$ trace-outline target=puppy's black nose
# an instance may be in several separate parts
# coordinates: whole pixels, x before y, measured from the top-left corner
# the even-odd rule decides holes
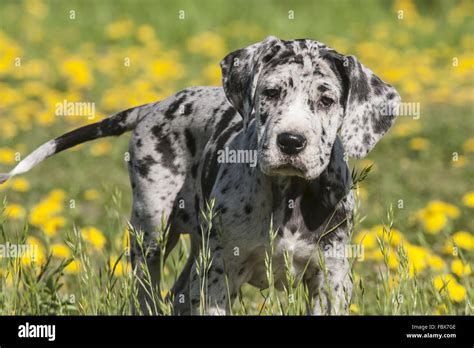
[[[277,142],[278,146],[283,153],[290,155],[295,155],[301,152],[305,148],[306,144],[306,138],[299,134],[291,133],[282,133],[277,136]]]

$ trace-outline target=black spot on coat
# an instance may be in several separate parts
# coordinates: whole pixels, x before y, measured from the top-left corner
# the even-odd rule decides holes
[[[166,119],[173,119],[175,115],[176,112],[182,104],[186,99],[186,95],[183,95],[177,99],[173,102],[172,102],[168,108],[164,113]]]
[[[148,155],[143,158],[139,160],[136,161],[135,167],[140,175],[141,176],[145,178],[149,175],[150,169],[150,167],[157,163],[157,162],[152,156]]]
[[[185,138],[187,147],[193,157],[195,156],[196,152],[196,141],[193,135],[189,129],[187,127],[185,130]]]

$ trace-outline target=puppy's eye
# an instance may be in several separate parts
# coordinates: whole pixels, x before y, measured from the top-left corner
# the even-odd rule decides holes
[[[262,93],[264,96],[270,99],[276,99],[279,97],[280,93],[280,89],[278,88],[268,88],[270,89],[265,89]]]
[[[322,107],[327,108],[331,107],[334,103],[334,100],[331,98],[326,96],[322,96],[319,101],[319,103]]]

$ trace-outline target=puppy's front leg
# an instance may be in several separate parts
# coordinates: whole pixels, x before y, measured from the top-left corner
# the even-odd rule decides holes
[[[348,314],[352,291],[352,281],[349,262],[347,258],[325,257],[324,268],[308,283],[313,301],[313,306],[312,311],[314,315],[335,315]]]
[[[212,252],[211,255],[213,255],[212,262],[207,272],[201,267],[195,264],[193,267],[191,274],[190,296],[191,306],[191,313],[194,315],[204,314],[205,315],[226,315],[229,306],[228,291],[226,280],[224,264],[223,259],[219,252]]]

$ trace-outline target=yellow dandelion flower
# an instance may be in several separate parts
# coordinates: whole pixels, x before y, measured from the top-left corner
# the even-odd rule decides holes
[[[399,264],[398,259],[394,250],[391,250],[389,254],[388,255],[388,266],[392,269],[397,269]]]
[[[16,57],[20,57],[22,55],[22,51],[21,47],[17,44],[16,40],[12,40],[2,31],[0,34],[0,74],[4,74],[10,72],[13,67],[12,63]]]
[[[415,80],[411,79],[407,79],[402,86],[405,92],[405,93],[412,94],[418,94],[421,88],[420,84]],[[413,149],[416,150],[423,150],[427,148],[425,147],[422,148],[424,149]]]
[[[94,201],[99,199],[100,198],[100,194],[97,190],[93,189],[89,189],[84,192],[84,198],[89,201]]]
[[[391,242],[389,243],[393,246],[397,246],[402,242],[406,242],[406,239],[400,231],[395,228],[393,228],[389,231],[384,231],[384,226],[380,224],[379,224],[372,227],[371,231],[376,234],[379,238],[383,238],[386,243]]]
[[[391,244],[393,246],[397,246],[401,243],[403,242],[407,242],[406,238],[403,235],[400,231],[395,228],[392,228],[390,232]]]
[[[452,161],[452,166],[455,168],[460,168],[464,167],[467,163],[467,160],[465,156],[463,155],[459,155],[457,159]]]
[[[438,213],[432,212],[426,215],[423,222],[424,222],[424,226],[427,232],[431,234],[436,234],[440,232],[446,225],[448,221],[446,215],[442,213]]]
[[[46,126],[50,125],[54,123],[56,119],[56,117],[54,113],[48,110],[40,112],[39,112],[37,116],[35,117],[37,121],[40,125]]]
[[[467,292],[464,286],[463,286],[457,282],[448,284],[447,288],[448,290],[448,294],[451,300],[455,302],[461,302],[466,298],[466,294]]]
[[[11,271],[8,271],[4,269],[0,268],[0,280],[1,278],[5,279],[5,280],[7,287],[9,287],[13,285],[13,275]]]
[[[474,138],[469,138],[464,142],[463,147],[464,152],[469,153],[474,153]]]
[[[420,131],[421,127],[420,123],[418,122],[403,122],[405,123],[396,124],[393,130],[393,134],[396,136],[401,137],[406,137],[415,134]]]
[[[203,74],[205,78],[209,85],[218,86],[222,84],[221,77],[221,70],[219,66],[214,64],[208,66],[204,69]]]
[[[350,306],[350,313],[355,314],[359,313],[359,306],[357,304],[353,303]]]
[[[416,138],[411,139],[409,143],[409,147],[413,150],[418,151],[423,151],[427,149],[428,149],[429,145],[430,145],[428,140],[424,138],[418,137],[414,137]]]
[[[122,242],[122,246],[123,250],[126,250],[130,248],[130,233],[128,229],[125,229],[125,231],[123,235]]]
[[[355,50],[356,48],[356,53],[364,60],[372,60],[372,61],[376,59],[377,52],[380,52],[383,47],[380,43],[372,41],[364,41],[355,46]]]
[[[474,251],[474,236],[469,233],[470,232],[464,231],[459,231],[455,233],[454,233],[452,237],[455,244],[459,247],[466,250],[470,251]]]
[[[395,35],[394,41],[400,46],[406,46],[411,43],[411,38],[410,33],[402,31],[398,32]],[[410,80],[407,81],[410,82],[414,82],[416,81]],[[409,91],[407,88],[407,92],[411,92],[413,91]],[[418,91],[418,90],[419,89],[415,90]]]
[[[49,237],[55,236],[57,234],[58,230],[65,226],[66,224],[66,220],[64,217],[60,216],[53,216],[55,217],[51,217],[46,221],[42,224],[42,229],[45,234]]]
[[[64,244],[56,243],[51,245],[50,250],[51,254],[55,257],[60,258],[67,258],[71,256],[71,252],[70,248],[66,245]]]
[[[23,192],[25,192],[29,190],[30,189],[30,185],[28,181],[26,179],[22,178],[14,178],[11,183],[11,186],[14,191]]]
[[[429,250],[423,247],[410,244],[406,244],[405,247],[408,259],[409,273],[410,276],[414,276],[415,273],[419,273],[423,271],[428,265],[428,261],[431,254]]]
[[[470,191],[465,194],[462,199],[464,205],[471,208],[474,208],[474,191]]]
[[[9,88],[9,86],[5,84],[1,84],[2,94],[2,105],[6,107],[11,106],[17,104],[21,101],[22,101],[21,94],[17,91],[11,88]],[[1,71],[1,68],[2,56],[0,55],[0,71]],[[0,45],[1,43],[1,36],[2,34],[0,32]],[[2,53],[0,49],[0,54]],[[9,63],[11,64],[11,60]]]
[[[202,54],[214,58],[221,59],[226,53],[226,48],[224,39],[218,35],[214,33],[210,32],[204,32],[194,37],[193,37],[187,41],[187,47],[190,52]]]
[[[116,247],[120,252],[129,250],[130,246],[130,239],[129,235],[130,235],[128,228],[126,228],[121,232],[123,233],[117,233],[114,242]]]
[[[81,268],[81,264],[79,260],[74,260],[68,264],[64,269],[65,273],[70,274],[76,274],[80,272]]]
[[[438,275],[433,278],[433,284],[435,288],[439,291],[449,283],[451,282],[455,282],[456,281],[454,277],[450,274],[447,274],[443,275]]]
[[[433,83],[436,79],[436,75],[435,71],[428,66],[424,65],[420,65],[416,67],[416,71],[419,78],[422,82],[429,83]]]
[[[90,69],[88,63],[84,59],[78,58],[71,58],[63,61],[61,68],[61,72],[68,80],[73,86],[82,87],[86,87],[90,86],[93,82],[93,77]]]
[[[44,248],[40,241],[36,238],[31,236],[27,236],[26,243],[29,247],[28,252],[22,255],[21,260],[22,264],[27,265],[32,263],[41,264],[46,260],[46,257]]]
[[[384,259],[383,255],[380,250],[381,249],[374,249],[376,250],[371,250],[365,251],[364,255],[367,260],[380,261],[381,261]]]
[[[161,297],[164,298],[168,295],[168,291],[164,289],[162,289],[160,293],[161,293]]]
[[[142,25],[138,27],[137,32],[137,37],[140,42],[144,43],[148,43],[155,40],[155,32],[152,26],[148,25]]]
[[[460,277],[461,277],[472,274],[471,273],[471,268],[470,264],[464,264],[461,259],[456,259],[452,261],[451,265],[451,269],[453,273]]]
[[[398,275],[392,275],[394,276],[389,276],[388,281],[389,290],[390,289],[397,288],[399,285],[399,279]]]
[[[447,293],[450,299],[455,302],[462,302],[466,297],[466,289],[460,284],[456,280],[451,274],[446,274],[441,276],[439,275],[434,277],[433,282],[435,288],[439,291],[442,289],[447,290]]]
[[[64,200],[65,196],[66,196],[66,192],[63,190],[59,189],[55,189],[53,190],[52,190],[49,196],[49,199],[50,197],[51,201],[58,202]]]
[[[115,265],[115,270],[114,275],[117,276],[122,276],[127,273],[131,271],[131,264],[128,262],[123,258],[119,261],[116,265],[115,264],[117,262],[117,257],[114,256],[110,258],[110,269],[113,270],[114,265]]]
[[[451,204],[437,200],[429,202],[426,208],[419,210],[416,214],[416,219],[422,223],[426,231],[431,234],[436,234],[440,232],[446,225],[448,221],[448,218],[458,218],[460,214],[460,210],[455,206]]]
[[[20,219],[24,217],[25,215],[25,210],[21,205],[17,204],[7,204],[5,208],[5,214],[7,218],[12,219]]]
[[[429,255],[427,261],[427,262],[431,269],[432,269],[439,272],[440,271],[445,269],[446,268],[446,264],[445,262],[440,256],[436,255]]]
[[[130,37],[132,33],[133,27],[133,22],[129,19],[123,19],[125,20],[121,20],[108,24],[105,29],[106,35],[109,38],[113,40],[118,40]]]
[[[15,163],[15,152],[13,149],[7,148],[0,148],[0,163],[3,164],[11,165],[11,164]]]
[[[446,204],[445,202],[444,211],[445,213],[449,218],[454,219],[458,218],[460,215],[460,209],[455,206],[451,204]]]
[[[63,201],[65,196],[65,192],[61,190],[53,190],[47,197],[34,206],[29,216],[29,222],[33,225],[39,227],[43,227],[43,225],[47,224],[50,219],[60,213],[63,209]]]
[[[113,263],[112,261],[110,266],[113,270],[114,265],[115,265],[115,269],[114,274],[116,276],[122,276],[124,273],[123,265],[122,262],[117,263],[116,266],[115,264],[115,260]]]
[[[47,71],[48,67],[44,61],[37,59],[31,59],[26,62],[23,66],[23,74],[31,78],[40,78],[46,76],[45,72]]]
[[[22,84],[22,89],[25,95],[39,97],[43,96],[44,90],[48,88],[43,82],[37,81],[29,81]]]
[[[151,78],[157,83],[159,83],[170,80],[177,80],[184,76],[184,69],[182,65],[174,59],[170,58],[164,58],[158,59],[152,61],[150,68]]]
[[[460,213],[459,209],[454,205],[452,204],[437,200],[433,200],[435,201],[430,201],[428,205],[428,210],[433,212],[446,214],[447,216],[451,218],[455,218],[459,217]]]
[[[456,252],[455,248],[453,244],[449,239],[448,241],[446,241],[442,248],[443,253],[454,256],[456,256]]]
[[[81,229],[81,234],[83,238],[93,246],[96,250],[101,251],[105,245],[106,241],[106,239],[102,232],[98,229],[94,227],[85,227]]]
[[[112,147],[112,144],[108,141],[101,141],[94,143],[91,147],[90,152],[93,156],[98,157],[103,156],[107,154],[111,151]]]
[[[8,120],[3,120],[1,124],[0,125],[0,132],[2,135],[4,139],[10,139],[16,136],[18,131],[18,128],[15,123],[12,122]]]
[[[373,231],[367,230],[362,230],[356,234],[354,238],[354,243],[362,245],[365,249],[372,249],[376,247],[377,246],[376,235]]]
[[[366,188],[360,185],[357,185],[356,191],[356,195],[358,199],[365,200],[366,200],[368,196],[368,192]]]
[[[30,15],[36,18],[44,18],[48,12],[48,7],[43,1],[39,0],[29,0],[27,3],[26,9],[29,15]]]
[[[437,306],[435,314],[438,315],[446,315],[448,313],[448,309],[446,305],[447,304],[441,304]]]
[[[360,161],[360,168],[363,168],[371,166],[371,172],[374,172],[376,170],[376,166],[375,162],[369,159],[364,159]]]

